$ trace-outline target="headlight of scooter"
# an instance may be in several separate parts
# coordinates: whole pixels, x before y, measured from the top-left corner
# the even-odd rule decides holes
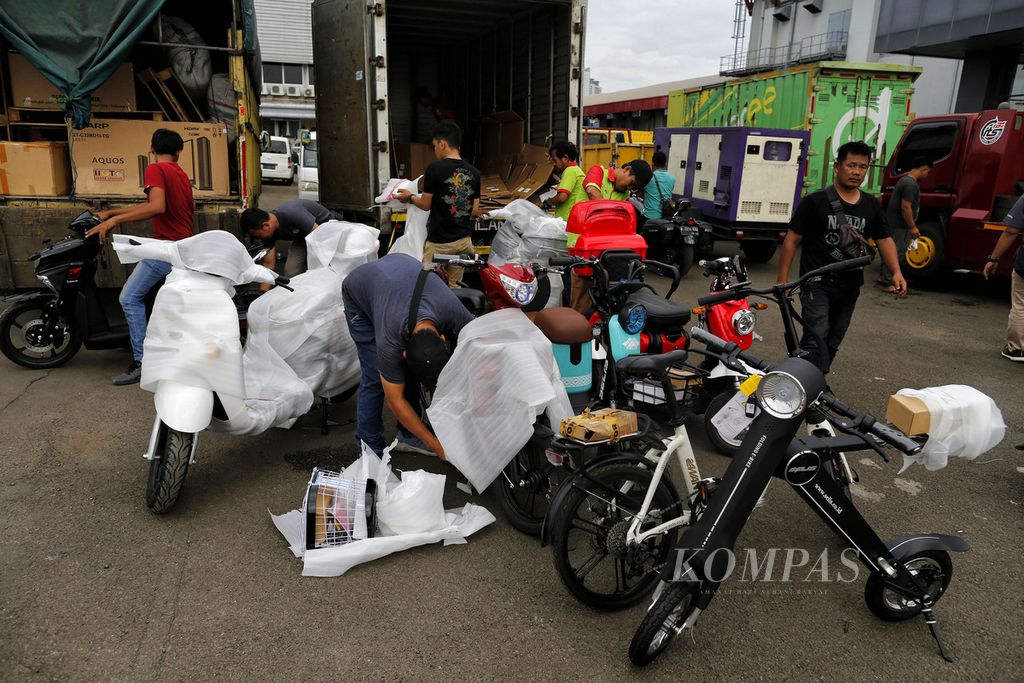
[[[732,318],[732,323],[737,335],[744,336],[752,332],[756,323],[756,314],[752,311],[748,309],[741,309],[734,314]]]
[[[634,335],[640,333],[645,326],[648,313],[646,307],[640,304],[634,304],[620,314],[620,323],[627,334]]]
[[[775,417],[782,419],[788,419],[803,412],[806,406],[806,393],[802,384],[791,375],[783,372],[774,371],[768,373],[760,380],[756,393],[757,401],[765,411]]]
[[[538,290],[538,283],[536,279],[528,283],[521,282],[503,274],[499,274],[499,280],[508,295],[519,305],[525,305],[530,303],[534,298]]]

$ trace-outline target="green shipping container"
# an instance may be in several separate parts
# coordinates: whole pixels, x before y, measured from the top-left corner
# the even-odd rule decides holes
[[[668,127],[750,126],[809,131],[811,135],[804,189],[805,194],[818,190],[832,182],[835,150],[846,141],[863,140],[876,149],[876,158],[862,189],[875,194],[880,194],[883,174],[890,155],[910,121],[910,105],[914,82],[922,71],[921,67],[871,63],[819,62],[784,70],[751,76],[711,86],[671,92],[669,96]]]

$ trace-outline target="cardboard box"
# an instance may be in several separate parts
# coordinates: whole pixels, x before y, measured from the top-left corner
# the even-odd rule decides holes
[[[508,186],[515,198],[527,199],[543,188],[545,183],[550,177],[553,170],[548,151],[542,147],[531,145],[525,145],[520,153],[517,166],[512,171]]]
[[[885,419],[908,435],[927,434],[930,426],[930,413],[926,404],[920,398],[899,394],[890,395]]]
[[[607,408],[594,411],[586,410],[583,414],[561,420],[560,433],[566,438],[585,443],[613,442],[637,432],[637,415],[633,412]]]
[[[67,143],[51,142],[0,142],[0,196],[44,196],[48,197],[67,196],[70,190],[70,179]]]
[[[396,168],[400,176],[404,170],[404,178],[415,179],[424,173],[428,165],[436,160],[431,146],[420,143],[399,143],[394,145],[394,153]]]
[[[60,109],[59,100],[62,95],[58,89],[22,55],[18,53],[8,53],[12,96],[12,108]],[[124,62],[92,95],[92,108],[94,112],[113,111],[136,111],[134,72],[131,62]]]
[[[75,191],[78,196],[87,197],[112,196],[143,197],[143,183],[145,167],[156,160],[149,152],[153,132],[160,128],[174,130],[182,136],[185,144],[178,162],[192,181],[193,193],[196,198],[230,196],[229,183],[227,131],[223,123],[197,123],[94,118],[88,128],[70,131],[71,139],[72,165],[76,172]]]
[[[501,158],[506,155],[518,155],[523,148],[524,140],[524,120],[515,111],[501,111],[481,118],[480,127],[481,157],[479,161],[480,168],[490,171],[493,165],[500,162]]]

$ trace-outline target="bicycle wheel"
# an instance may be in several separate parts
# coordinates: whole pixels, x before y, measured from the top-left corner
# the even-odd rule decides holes
[[[938,602],[949,585],[953,572],[952,561],[948,552],[941,550],[929,550],[918,551],[902,561],[908,570],[923,582],[934,605]],[[909,619],[920,614],[922,608],[920,604],[907,597],[888,588],[880,576],[873,572],[865,584],[865,601],[868,608],[879,618],[886,621],[901,621]]]
[[[699,584],[692,582],[670,583],[648,611],[634,635],[629,648],[629,658],[635,666],[646,666],[661,654],[668,646],[682,625],[690,615],[694,607],[698,593]]]
[[[600,610],[618,610],[637,603],[650,593],[658,579],[658,572],[674,545],[678,529],[674,528],[661,535],[651,537],[640,544],[626,543],[626,532],[642,505],[646,493],[651,485],[653,472],[627,462],[590,469],[588,478],[575,479],[572,490],[555,513],[552,529],[552,537],[555,568],[567,589],[581,602]],[[681,514],[680,497],[665,478],[659,481],[647,519],[640,530],[647,530]]]
[[[501,508],[511,525],[522,533],[539,537],[550,502],[564,471],[561,467],[554,465],[547,461],[543,448],[533,443],[527,443],[498,476],[492,485]]]

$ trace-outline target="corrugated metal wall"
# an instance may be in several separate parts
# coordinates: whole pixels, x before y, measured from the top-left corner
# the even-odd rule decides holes
[[[260,47],[261,57],[264,62],[280,62],[298,64],[313,64],[311,8],[312,0],[254,0],[257,16],[257,30]]]

